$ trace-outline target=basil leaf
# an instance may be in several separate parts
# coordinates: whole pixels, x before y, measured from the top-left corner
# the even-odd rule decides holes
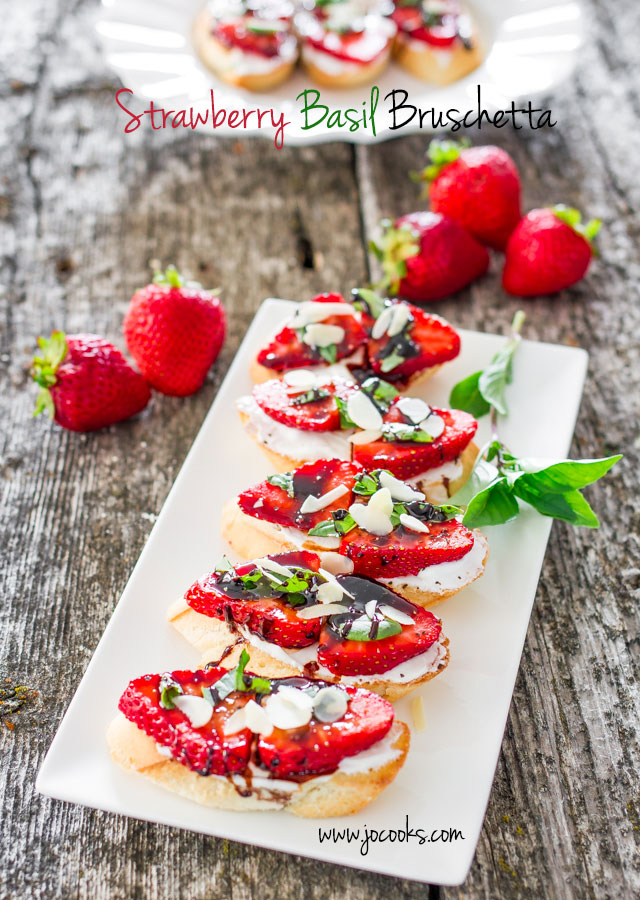
[[[307,602],[306,597],[301,593],[289,593],[285,599],[287,603],[291,606],[295,607],[303,605]]]
[[[381,431],[383,440],[390,441],[409,441],[423,443],[429,443],[433,442],[434,438],[418,426],[395,422],[383,423]]]
[[[276,473],[270,476],[266,479],[269,484],[279,487],[287,493],[290,497],[294,497],[293,473],[291,471],[286,473]]]
[[[493,358],[489,366],[480,373],[478,384],[478,390],[485,401],[495,408],[500,415],[506,416],[508,412],[504,395],[505,387],[512,381],[512,362],[514,353],[521,340],[516,335]]]
[[[361,473],[355,482],[353,488],[353,492],[359,495],[365,496],[369,496],[373,494],[378,490],[380,485],[379,480],[379,472],[382,470],[378,470],[373,473]]]
[[[542,492],[526,480],[531,476],[523,475],[514,485],[515,494],[543,515],[565,521],[576,526],[599,528],[599,520],[587,501],[578,490],[571,490],[564,493],[552,492]]]
[[[457,506],[467,506],[475,495],[482,491],[498,478],[499,474],[498,470],[494,465],[483,458],[478,458],[468,482],[459,489],[451,499]]]
[[[352,421],[347,412],[347,402],[343,399],[337,396],[335,398],[337,407],[339,412],[340,422],[340,429],[349,429],[357,427],[355,423]]]
[[[337,344],[331,344],[326,346],[317,348],[319,353],[322,358],[330,364],[336,363],[337,359]]]
[[[581,489],[603,477],[623,456],[620,454],[601,459],[565,460],[539,468],[535,468],[536,464],[534,460],[526,459],[519,459],[519,466],[525,473],[527,484],[549,492],[558,493],[565,493],[570,490]]]
[[[452,519],[462,514],[465,511],[459,506],[451,504],[444,504],[434,507],[439,511],[445,515],[447,521]]]
[[[462,410],[472,415],[476,418],[480,418],[490,412],[490,405],[481,394],[479,387],[479,382],[482,372],[479,371],[458,382],[451,391],[449,399],[449,405],[454,408]]]
[[[405,358],[395,350],[394,350],[380,362],[380,370],[385,373],[390,372],[398,366],[405,362]]]
[[[279,585],[279,590],[280,590],[286,593],[296,593],[303,592],[307,589],[309,585],[308,583],[310,578],[314,573],[306,570],[306,579],[296,573]],[[287,598],[289,603],[290,599],[291,598]]]
[[[356,527],[356,522],[348,511],[344,511],[347,514],[337,519],[335,513],[332,514],[334,527],[338,535],[344,535]],[[335,511],[338,512],[343,512],[341,511]]]
[[[316,387],[294,397],[291,401],[292,405],[303,405],[325,399],[331,396],[330,392],[320,387]]]
[[[174,709],[175,705],[173,701],[175,697],[184,693],[184,688],[167,673],[161,676],[159,684],[160,700],[161,707],[168,710]]]
[[[470,528],[502,524],[516,517],[519,512],[518,502],[513,494],[513,490],[504,476],[499,476],[485,488],[474,495],[468,505],[463,520],[463,524]]]
[[[394,386],[383,380],[376,377],[369,377],[361,384],[361,389],[374,403],[381,412],[386,413],[399,395],[397,390]]]
[[[368,313],[373,317],[377,319],[386,307],[385,301],[382,297],[372,290],[366,289],[356,289],[352,291],[352,302],[355,308]]]
[[[324,537],[334,537],[338,536],[333,519],[328,519],[319,523],[311,529],[309,530],[308,535],[312,535]]]
[[[243,649],[236,667],[230,670],[211,686],[202,689],[202,695],[214,705],[223,700],[234,691],[265,693],[271,693],[271,684],[270,680],[262,677],[245,675],[244,672],[250,657],[246,649]]]
[[[378,628],[374,638],[370,637],[370,633],[372,625],[372,620],[365,614],[354,620],[352,625],[345,635],[341,630],[340,632],[345,639],[353,641],[364,641],[381,640],[395,635],[401,633],[402,629],[401,625],[394,621],[384,618],[378,623]]]

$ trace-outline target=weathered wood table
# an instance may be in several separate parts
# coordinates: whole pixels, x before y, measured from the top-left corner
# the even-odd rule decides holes
[[[427,137],[404,138],[366,149],[340,144],[277,151],[269,141],[224,142],[209,135],[181,136],[141,129],[127,137],[113,97],[117,82],[101,63],[90,25],[96,6],[89,0],[24,0],[4,5],[0,44],[2,87],[0,213],[2,421],[2,605],[0,609],[1,896],[9,898],[225,898],[447,898],[623,898],[640,896],[638,765],[638,600],[640,596],[638,465],[640,405],[640,181],[637,162],[640,6],[636,0],[587,4],[593,30],[576,78],[550,102],[559,124],[552,131],[483,133],[481,140],[499,142],[513,154],[523,175],[527,207],[564,200],[604,219],[599,259],[586,281],[557,299],[527,302],[527,336],[586,347],[591,353],[589,376],[573,448],[574,456],[602,456],[622,449],[627,457],[612,476],[588,494],[604,523],[598,534],[554,524],[483,833],[468,881],[461,889],[441,889],[375,876],[49,801],[34,794],[34,776],[254,310],[266,295],[303,299],[318,291],[347,289],[369,277],[366,243],[379,216],[415,209],[418,195],[406,172],[420,164]],[[58,327],[99,332],[121,343],[121,320],[131,293],[148,278],[148,259],[171,261],[209,285],[222,284],[230,328],[223,354],[201,393],[186,401],[155,396],[152,414],[104,433],[80,437],[30,417],[34,394],[27,373],[36,334]],[[499,290],[496,259],[492,275],[436,310],[463,327],[504,331],[516,305]]]

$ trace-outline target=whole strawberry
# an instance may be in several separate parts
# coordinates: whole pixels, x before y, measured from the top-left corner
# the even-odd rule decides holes
[[[379,244],[372,243],[371,248],[382,264],[384,276],[377,287],[410,300],[419,301],[430,301],[446,297],[458,291],[486,272],[489,265],[489,256],[487,250],[459,224],[443,214],[424,211],[412,213],[398,219],[393,223],[384,219],[382,224],[384,231]]]
[[[66,429],[82,432],[97,430],[131,417],[146,407],[152,394],[144,378],[129,365],[120,350],[101,337],[91,334],[66,335],[61,331],[54,331],[49,339],[38,337],[41,353],[33,358],[32,377],[40,387],[34,415],[47,411],[50,417]]]
[[[468,230],[479,242],[503,251],[510,235],[520,219],[520,180],[515,164],[509,154],[500,148],[492,145],[469,147],[457,142],[432,140],[427,151],[431,164],[418,174],[417,179],[429,185],[427,192],[432,210],[448,215]]]
[[[593,255],[592,243],[602,223],[596,219],[583,224],[578,210],[559,205],[551,209],[535,209],[522,218],[507,244],[502,281],[505,291],[515,296],[528,297],[555,293],[577,282],[585,275]]]
[[[124,321],[124,334],[128,349],[148,382],[157,390],[167,395],[186,396],[197,391],[202,385],[208,371],[218,355],[225,337],[226,323],[224,310],[218,298],[195,283],[186,282],[174,267],[170,265],[165,272],[156,274],[152,283],[136,292],[132,299]]]

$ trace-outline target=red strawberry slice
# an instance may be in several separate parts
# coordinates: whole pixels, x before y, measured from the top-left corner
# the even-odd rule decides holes
[[[297,616],[293,605],[287,602],[287,593],[278,590],[276,584],[263,578],[255,590],[244,588],[239,579],[233,580],[225,577],[226,573],[214,571],[195,582],[187,591],[184,598],[187,604],[198,613],[226,622],[232,632],[235,625],[242,625],[265,640],[285,648],[299,648],[307,646],[317,641],[320,631],[320,619],[303,620]],[[290,566],[317,572],[320,565],[320,558],[315,554],[303,551],[297,551],[268,557],[283,566]],[[247,575],[257,570],[255,564],[251,562],[235,567],[235,575],[240,576]]]
[[[309,725],[292,733],[288,730],[276,729],[267,737],[261,737],[258,743],[259,760],[278,778],[309,773],[320,774],[334,771],[342,759],[366,750],[385,736],[393,725],[394,713],[391,704],[379,696],[363,689],[350,687],[345,689],[349,695],[348,711],[342,719],[332,723],[322,723],[312,720]]]
[[[266,480],[240,494],[238,498],[238,506],[247,515],[287,527],[294,527],[306,532],[322,521],[329,519],[332,511],[343,508],[348,508],[352,501],[352,489],[355,480],[362,467],[357,463],[332,459],[315,461],[302,466],[293,473],[291,481],[293,496],[290,496],[286,489]],[[299,511],[305,499],[310,495],[318,497],[344,484],[348,491],[319,511],[304,514]],[[279,481],[287,481],[287,475],[271,476]]]
[[[165,709],[160,705],[161,691],[161,674],[144,675],[130,682],[119,701],[119,708],[128,719],[135,724],[157,743],[170,749],[174,758],[194,771],[204,775],[224,775],[244,771],[249,763],[251,735],[247,729],[231,735],[223,735],[224,724],[234,711],[251,699],[254,694],[236,694],[216,706],[209,722],[200,728],[194,728],[186,715],[177,708]],[[185,694],[202,697],[202,688],[213,684],[227,672],[224,668],[217,667],[204,671],[176,671],[169,674],[170,678],[181,686]]]
[[[389,535],[377,536],[359,528],[353,529],[342,538],[339,552],[354,561],[354,574],[368,575],[374,578],[391,578],[418,574],[423,568],[459,559],[471,550],[474,540],[473,533],[459,522],[451,520],[446,522],[428,522],[429,533],[416,533],[398,526]]]
[[[366,596],[367,601],[376,600],[378,606],[387,605],[413,617],[413,625],[402,625],[401,633],[377,640],[358,641],[343,638],[334,626],[346,618],[344,614],[326,621],[321,631],[318,650],[318,661],[336,675],[373,675],[386,672],[406,661],[426,652],[439,638],[442,630],[441,623],[432,613],[405,600],[384,586],[370,581]],[[357,595],[363,579],[349,576],[340,578],[341,585],[347,590]]]
[[[476,432],[478,423],[471,414],[458,410],[451,410],[432,407],[433,412],[442,418],[445,424],[445,431],[431,443],[423,443],[411,441],[397,441],[377,440],[368,444],[354,445],[354,458],[368,470],[386,469],[399,479],[406,479],[414,477],[456,459],[472,440]],[[406,422],[405,417],[394,404],[383,418],[385,422]]]
[[[340,430],[340,416],[336,396],[346,401],[358,388],[352,383],[340,378],[336,378],[317,389],[308,390],[290,387],[282,381],[274,379],[255,386],[252,393],[258,405],[270,418],[289,427],[316,432]],[[307,396],[318,396],[318,399],[307,402]]]
[[[369,337],[368,347],[370,366],[374,372],[390,382],[405,379],[413,374],[453,359],[459,354],[461,342],[459,334],[451,325],[439,316],[429,314],[412,304],[406,304],[413,317],[413,321],[408,328],[406,334],[409,340],[409,346],[405,348],[402,336],[391,338],[386,334],[378,340]],[[400,355],[409,357],[390,371],[384,371],[384,361],[390,350],[399,343]]]
[[[257,358],[259,364],[275,371],[279,371],[326,363],[319,351],[303,343],[297,331],[286,325],[267,346],[260,351]],[[366,337],[364,329],[357,317],[343,316],[329,316],[323,320],[323,324],[336,325],[341,327],[345,333],[343,340],[336,346],[337,352],[336,359],[339,360],[347,357],[364,344]],[[345,301],[341,294],[331,293],[315,296],[311,302],[324,303],[344,303]]]

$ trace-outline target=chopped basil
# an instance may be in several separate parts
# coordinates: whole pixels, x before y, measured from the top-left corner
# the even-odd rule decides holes
[[[324,360],[330,364],[336,363],[337,359],[337,344],[329,344],[329,345],[317,348],[321,356]]]
[[[260,20],[253,20],[248,22],[246,26],[248,31],[257,34],[272,35],[277,33],[282,30],[283,30],[281,26],[274,23],[260,22]]]
[[[365,472],[360,474],[356,480],[353,487],[353,492],[360,495],[369,496],[375,493],[380,488],[379,474],[381,470],[377,470],[371,473]]]
[[[377,319],[388,304],[384,301],[386,300],[373,290],[365,289],[354,289],[352,292],[352,303],[356,309],[367,313]]]
[[[405,362],[405,357],[400,354],[396,349],[392,352],[381,361],[380,366],[382,372],[386,373],[391,371],[400,365]]]
[[[266,479],[269,484],[279,487],[287,493],[290,497],[294,497],[293,472],[288,472],[286,473],[276,473],[270,476]]]
[[[417,425],[394,422],[383,423],[381,431],[383,440],[394,442],[395,441],[409,441],[423,443],[431,443],[435,439]]]
[[[320,387],[316,387],[294,397],[291,401],[292,405],[303,405],[325,399],[331,396],[331,393],[325,389]]]
[[[271,692],[271,681],[264,677],[245,675],[244,671],[250,658],[249,654],[246,649],[243,649],[237,666],[229,671],[211,686],[202,688],[202,696],[214,705],[223,700],[234,691],[252,692],[267,694]]]
[[[339,537],[347,533],[357,526],[355,521],[348,511],[343,509],[339,509],[331,513],[331,519],[326,520],[313,527],[307,534],[312,535],[326,537]]]
[[[165,709],[170,710],[175,708],[173,701],[176,696],[184,693],[184,689],[178,682],[173,679],[169,673],[165,673],[161,677],[159,685],[160,697],[160,705]]]
[[[379,378],[375,377],[369,377],[361,384],[361,389],[374,403],[379,410],[383,413],[387,412],[393,403],[398,397],[398,391],[394,386]]]
[[[355,428],[356,424],[350,418],[347,411],[347,402],[343,399],[337,396],[335,398],[339,413],[340,419],[340,429],[348,429]]]
[[[345,618],[345,613],[340,616],[330,617],[330,621],[340,636],[347,640],[365,642],[380,640],[399,634],[402,630],[401,624],[378,615],[373,622],[365,613],[356,619]],[[337,619],[342,619],[342,622],[331,622]]]

